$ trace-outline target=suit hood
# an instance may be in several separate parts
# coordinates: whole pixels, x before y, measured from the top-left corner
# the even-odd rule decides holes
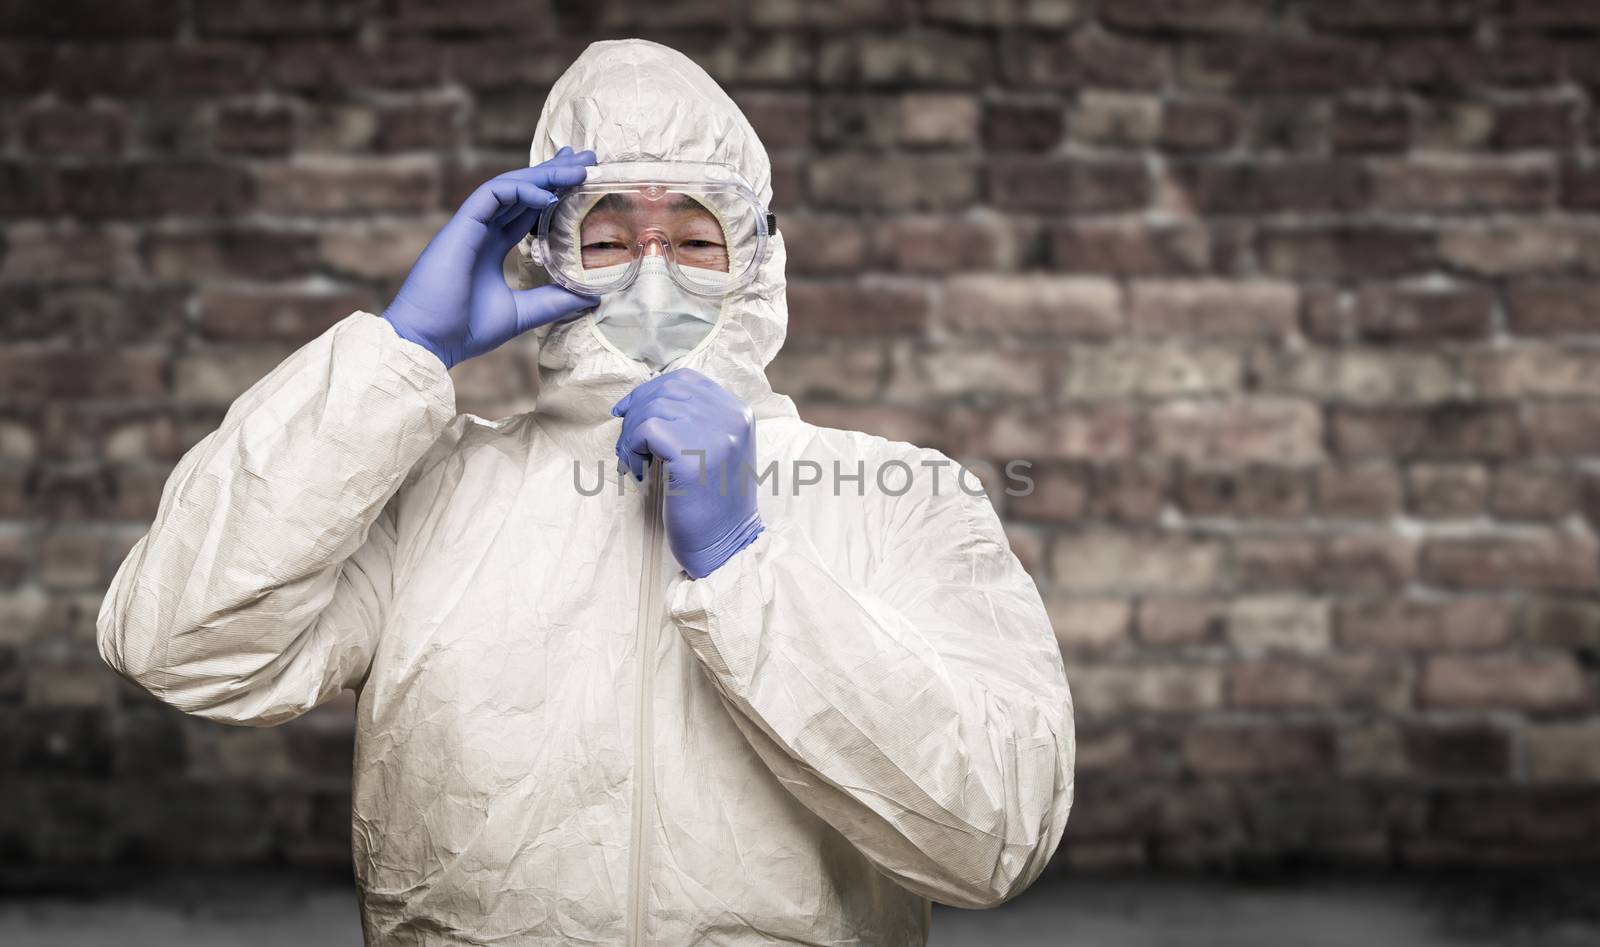
[[[677,51],[650,41],[627,39],[592,43],[556,81],[544,105],[530,149],[530,166],[550,159],[562,145],[595,152],[598,163],[646,160],[716,162],[732,166],[766,206],[771,200],[771,168],[768,156],[752,126],[726,92],[698,65]],[[786,255],[782,234],[773,234],[755,279],[728,297],[718,324],[697,348],[668,367],[692,368],[713,379],[749,405],[758,418],[795,414],[791,400],[772,391],[764,371],[783,344],[787,321],[784,269]],[[590,313],[571,321],[538,330],[540,391],[536,412],[545,427],[576,433],[610,422],[609,407],[652,374],[644,363],[622,356],[604,344]],[[519,246],[525,268],[532,267],[530,237]],[[598,456],[609,456],[611,444],[600,437]]]

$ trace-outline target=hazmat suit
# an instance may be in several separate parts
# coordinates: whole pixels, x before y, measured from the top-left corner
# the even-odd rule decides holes
[[[671,367],[697,370],[750,408],[761,466],[777,463],[782,490],[758,496],[763,532],[709,575],[694,580],[677,566],[663,539],[660,485],[635,483],[614,460],[621,422],[609,409],[656,372],[607,343],[592,314],[541,329],[537,409],[494,422],[456,412],[452,382],[442,362],[371,313],[354,312],[294,353],[237,399],[219,428],[186,453],[166,484],[154,524],[121,564],[98,617],[99,650],[109,665],[176,709],[218,721],[261,727],[286,722],[350,687],[358,692],[351,843],[367,945],[718,944],[917,945],[926,942],[930,900],[970,909],[996,905],[1033,883],[1058,845],[1071,804],[1074,749],[1071,701],[1060,655],[1035,586],[1012,553],[988,499],[926,475],[948,459],[930,449],[806,423],[763,374],[786,334],[782,233],[754,281],[730,297],[714,329]],[[560,143],[593,150],[601,163],[628,158],[727,162],[769,201],[769,160],[747,120],[708,76],[685,57],[653,43],[618,41],[593,44],[554,86],[537,126],[532,161],[548,159]],[[790,489],[797,462],[847,478]],[[919,472],[905,488],[882,489],[875,473],[887,465]]]

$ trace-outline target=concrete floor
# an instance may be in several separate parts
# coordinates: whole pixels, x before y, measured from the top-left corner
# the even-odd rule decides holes
[[[1249,885],[1200,880],[1140,878],[1044,881],[1001,908],[980,913],[935,907],[932,947],[1080,945],[1087,947],[1283,947],[1593,947],[1600,944],[1600,898],[1596,879],[1563,878],[1558,884],[1519,877],[1451,883],[1388,877],[1370,880],[1331,879]],[[273,878],[183,879],[129,888],[109,897],[17,896],[0,898],[0,943],[10,947],[268,947],[360,947],[353,893],[334,883]]]

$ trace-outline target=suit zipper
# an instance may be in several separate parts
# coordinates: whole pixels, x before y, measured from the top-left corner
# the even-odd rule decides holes
[[[647,473],[646,540],[639,592],[639,615],[637,633],[639,670],[635,757],[635,771],[630,853],[630,894],[627,926],[629,947],[635,947],[643,943],[648,897],[644,889],[648,866],[648,842],[644,816],[653,803],[653,663],[659,626],[661,539],[664,499],[662,463],[653,459]]]

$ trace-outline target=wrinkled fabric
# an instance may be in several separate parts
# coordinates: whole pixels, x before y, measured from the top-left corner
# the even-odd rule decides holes
[[[187,452],[166,484],[154,524],[121,564],[98,617],[99,647],[109,665],[175,708],[217,721],[265,727],[295,718],[349,686],[358,692],[351,841],[367,945],[721,944],[924,945],[931,899],[961,907],[991,907],[1030,885],[1056,849],[1071,805],[1074,752],[1071,700],[1061,658],[1035,586],[1012,554],[989,500],[919,477],[904,490],[878,490],[872,477],[882,466],[948,463],[937,451],[803,422],[763,374],[784,336],[783,247],[777,240],[757,281],[734,296],[708,343],[683,360],[752,407],[761,461],[866,474],[841,488],[761,492],[762,534],[705,579],[689,579],[664,549],[658,493],[616,473],[614,403],[652,373],[602,344],[590,317],[541,330],[541,394],[535,410],[494,422],[456,412],[452,383],[439,360],[371,314],[355,312],[288,357],[233,403],[220,427]],[[556,84],[538,125],[534,161],[566,142],[611,161],[625,154],[730,162],[768,199],[768,159],[747,122],[702,70],[663,46],[624,40],[592,45]]]

